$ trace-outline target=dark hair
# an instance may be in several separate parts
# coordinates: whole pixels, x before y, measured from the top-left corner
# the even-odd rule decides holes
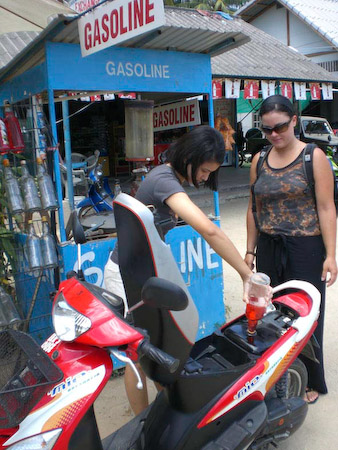
[[[195,128],[191,131],[183,135],[170,146],[166,153],[166,162],[169,162],[173,168],[175,170],[186,179],[188,178],[187,169],[188,165],[191,164],[191,169],[192,181],[195,187],[199,188],[196,178],[196,173],[198,169],[203,163],[213,161],[222,165],[225,155],[225,146],[222,134],[217,130],[209,126],[200,126]],[[204,184],[212,190],[217,190],[218,178],[218,169],[209,175],[208,179]]]
[[[284,112],[291,118],[295,113],[293,105],[288,98],[282,95],[272,95],[264,100],[259,111],[259,116],[261,117],[265,114],[270,113],[268,112],[275,111]]]

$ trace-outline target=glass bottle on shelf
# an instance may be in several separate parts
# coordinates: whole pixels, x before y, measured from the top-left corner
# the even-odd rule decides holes
[[[58,207],[55,190],[54,187],[53,182],[50,176],[47,172],[41,158],[37,158],[37,172],[38,172],[37,176],[40,193],[42,208],[45,210],[56,210]]]
[[[34,178],[30,174],[27,166],[26,161],[22,160],[21,163],[22,177],[21,175],[20,181],[21,189],[24,200],[25,206],[25,212],[31,212],[38,211],[42,209],[42,207],[36,184]]]
[[[43,260],[43,264],[44,268],[49,269],[54,268],[58,266],[58,257],[56,247],[55,239],[50,232],[48,220],[47,216],[42,216],[42,228],[41,247],[41,251]]]
[[[10,295],[0,286],[0,326],[4,326],[13,324],[17,322],[21,321],[20,316]]]
[[[17,179],[13,173],[8,159],[3,159],[4,173],[4,183],[9,209],[12,214],[18,214],[24,212],[24,203],[22,199],[19,184]]]
[[[29,267],[29,269],[33,272],[39,271],[43,269],[43,261],[41,249],[41,243],[40,239],[36,234],[34,227],[33,221],[28,219],[28,231],[26,240],[25,245],[25,252]]]
[[[114,192],[114,198],[118,196],[116,195],[119,195],[122,191],[119,180],[117,179],[115,179]]]

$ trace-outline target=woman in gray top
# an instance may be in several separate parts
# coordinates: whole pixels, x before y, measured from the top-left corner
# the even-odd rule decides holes
[[[211,248],[238,272],[244,282],[244,298],[246,302],[249,277],[252,273],[233,244],[223,231],[202,212],[191,200],[181,185],[185,182],[197,188],[203,185],[213,190],[217,190],[218,170],[224,159],[225,151],[224,139],[220,132],[209,126],[200,126],[184,135],[171,145],[166,154],[166,163],[151,170],[137,191],[136,198],[144,204],[155,206],[159,221],[165,221],[164,234],[175,226],[179,217],[196,230],[207,241]],[[125,382],[128,398],[134,413],[138,414],[148,406],[148,397],[145,376],[138,365],[144,388],[140,392],[136,387],[136,379],[131,369],[126,366]],[[115,248],[105,267],[104,279],[106,288],[121,296],[126,301],[123,285],[118,266],[118,249]]]

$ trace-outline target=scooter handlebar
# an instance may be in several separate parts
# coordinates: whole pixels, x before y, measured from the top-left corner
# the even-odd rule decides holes
[[[140,357],[146,356],[166,369],[171,373],[174,373],[178,368],[180,361],[177,359],[171,356],[165,352],[154,346],[147,340],[143,340],[139,345],[137,351]]]

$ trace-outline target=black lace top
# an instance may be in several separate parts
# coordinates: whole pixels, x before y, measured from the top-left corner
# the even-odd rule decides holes
[[[321,234],[316,206],[310,189],[305,178],[303,170],[303,151],[291,164],[283,168],[276,169],[269,166],[267,157],[262,166],[259,176],[254,186],[254,190],[257,206],[257,214],[260,231],[270,234],[283,234],[289,236],[312,236]]]

